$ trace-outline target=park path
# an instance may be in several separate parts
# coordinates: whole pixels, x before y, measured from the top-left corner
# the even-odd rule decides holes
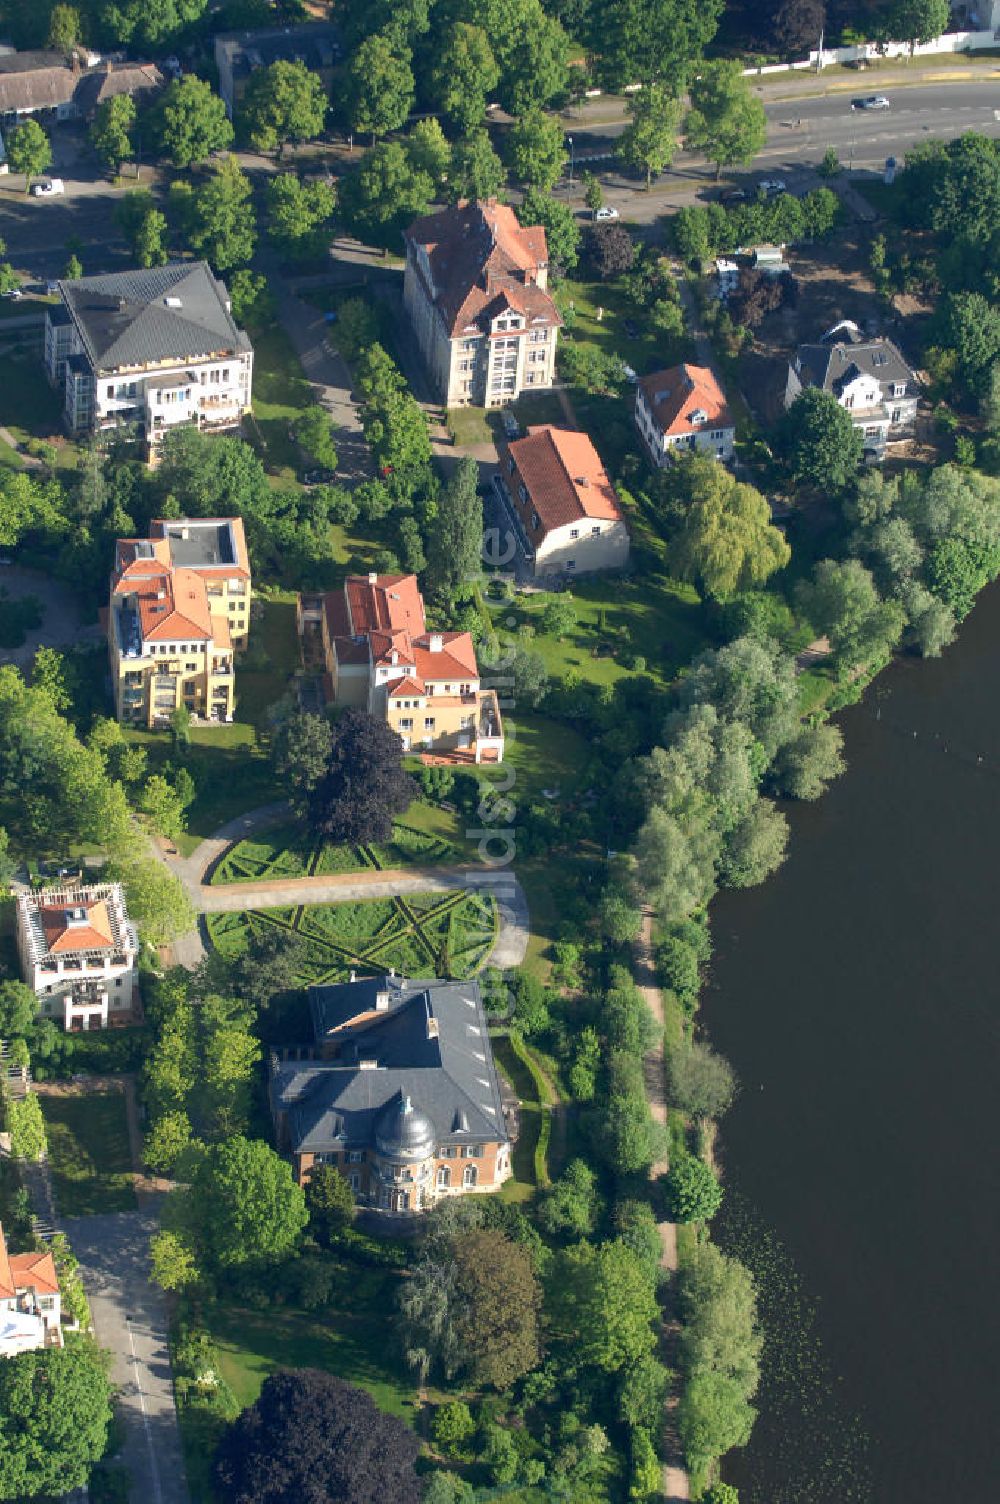
[[[661,993],[657,983],[652,948],[652,912],[644,910],[640,935],[634,946],[634,971],[636,983],[657,1024],[656,1043],[644,1058],[643,1065],[646,1092],[652,1118],[666,1128],[668,1114],[663,1036],[665,1019]],[[676,1431],[676,1395],[672,1390],[667,1401],[664,1431],[663,1493],[667,1504],[690,1500],[690,1485]],[[678,1263],[676,1224],[665,1219],[658,1224],[661,1243],[660,1266],[672,1276],[676,1274]],[[668,1310],[663,1327],[663,1344],[666,1355],[671,1356],[677,1333],[677,1322]],[[666,1157],[651,1167],[650,1175],[653,1179],[667,1172],[669,1165]],[[672,1287],[667,1299],[673,1301]]]

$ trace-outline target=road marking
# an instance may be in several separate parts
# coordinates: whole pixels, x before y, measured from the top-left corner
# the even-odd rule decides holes
[[[128,1321],[128,1325],[135,1383],[139,1398],[144,1431],[150,1460],[154,1497],[157,1504],[162,1504],[162,1492],[157,1462],[150,1432],[149,1419],[145,1406],[144,1393],[139,1376],[140,1361],[136,1353],[134,1339],[134,1328],[132,1322]]]

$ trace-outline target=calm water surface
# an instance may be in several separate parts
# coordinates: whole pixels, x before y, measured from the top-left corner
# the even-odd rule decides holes
[[[762,1260],[764,1281],[776,1270],[770,1304],[788,1319],[772,1323],[771,1380],[753,1442],[726,1473],[749,1504],[841,1504],[850,1497],[881,1504],[948,1504],[1000,1500],[1000,1461],[995,1421],[1000,1345],[996,1276],[1000,1231],[1000,1200],[995,1172],[1000,1100],[1000,589],[992,588],[962,628],[958,642],[938,661],[897,663],[842,720],[849,770],[821,802],[791,810],[790,856],[779,874],[757,891],[723,895],[712,910],[716,950],[702,1017],[714,1045],[730,1058],[743,1084],[740,1098],[723,1125],[722,1152],[737,1214],[725,1235],[733,1244],[777,1246]],[[811,1305],[816,1319],[799,1343],[810,1355],[785,1353],[785,1337],[808,1324]],[[862,1432],[871,1439],[867,1473],[860,1461]]]

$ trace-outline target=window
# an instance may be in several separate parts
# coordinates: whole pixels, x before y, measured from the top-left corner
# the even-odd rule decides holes
[[[364,1162],[365,1154],[364,1150],[353,1150],[348,1153],[347,1159],[349,1164],[356,1164]]]
[[[483,1147],[480,1143],[473,1145],[463,1145],[461,1149],[461,1157],[467,1159],[483,1157]]]
[[[401,718],[399,723],[401,730],[407,731],[412,730],[413,724],[413,717],[407,717],[405,718]]]
[[[592,527],[591,532],[592,536],[601,536],[601,527],[598,525]]]
[[[891,417],[891,421],[894,425],[900,423],[902,418],[902,412],[901,408],[897,407],[892,409]]]
[[[452,1145],[453,1146],[442,1146],[439,1151],[440,1157],[445,1158],[452,1158],[456,1157],[456,1147]]]
[[[523,504],[528,502],[528,494],[526,489],[522,482],[518,487],[518,495]]]
[[[349,1174],[349,1182],[352,1192],[357,1193],[360,1189],[360,1175],[356,1172]]]
[[[476,1165],[466,1165],[463,1175],[463,1185],[466,1187],[471,1187],[476,1185],[478,1180],[478,1171]]]
[[[508,461],[507,459],[508,469],[508,473],[513,474],[515,466],[514,460],[512,456],[508,455]]]
[[[425,717],[424,726],[425,731],[432,731],[435,727],[435,717]]]
[[[438,1187],[449,1187],[451,1182],[451,1171],[449,1167],[445,1166],[439,1166],[437,1172],[437,1183]]]
[[[580,535],[578,527],[570,530],[570,539],[578,539]]]
[[[533,511],[532,516],[532,529],[537,530],[540,525],[540,520],[537,513]]]

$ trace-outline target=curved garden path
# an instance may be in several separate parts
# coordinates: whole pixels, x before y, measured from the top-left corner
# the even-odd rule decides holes
[[[529,939],[529,911],[522,887],[510,869],[496,870],[483,864],[375,870],[365,869],[345,873],[213,885],[205,879],[229,847],[288,817],[287,804],[274,803],[251,811],[231,821],[205,840],[187,858],[158,847],[156,856],[180,879],[197,913],[231,912],[272,907],[359,901],[423,892],[445,892],[461,888],[493,895],[499,911],[499,932],[485,964],[505,969],[522,963]],[[201,934],[196,930],[178,938],[173,944],[174,960],[192,969],[205,954]]]

